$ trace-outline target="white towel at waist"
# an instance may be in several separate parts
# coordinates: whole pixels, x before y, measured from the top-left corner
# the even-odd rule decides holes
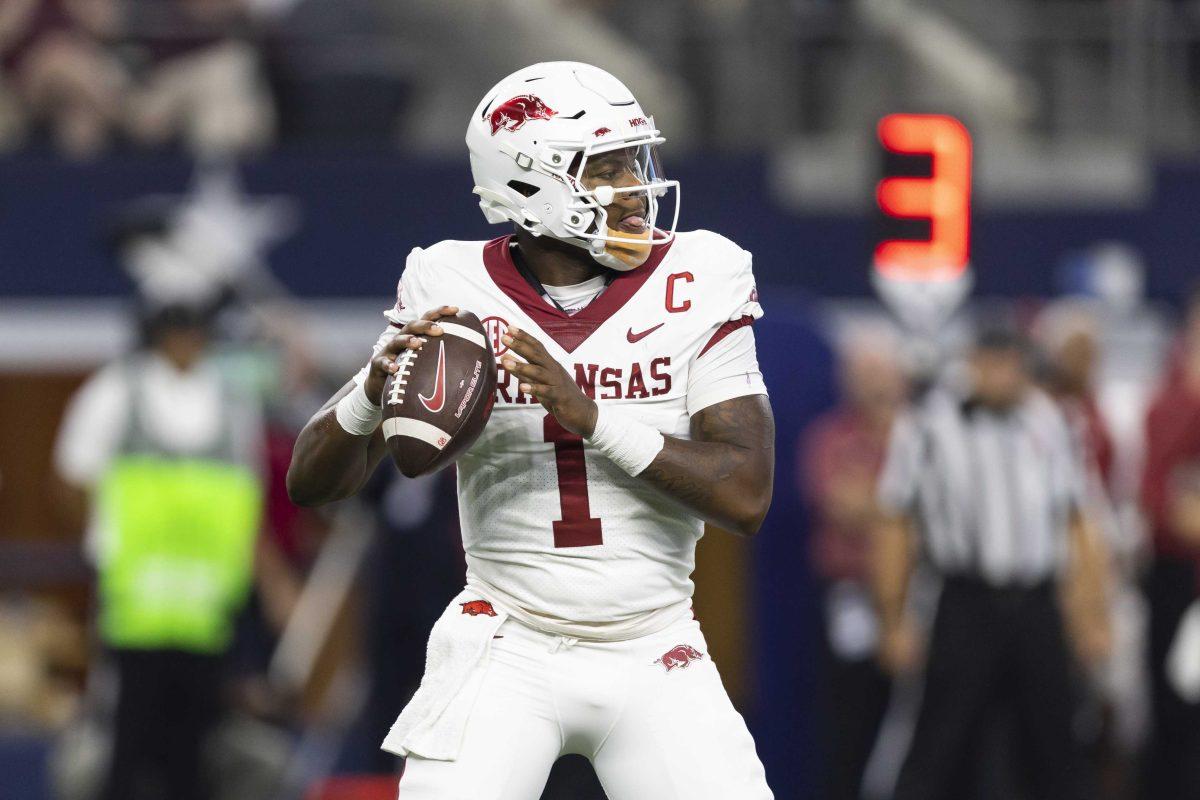
[[[475,590],[467,588],[453,600],[433,627],[429,638],[425,672],[418,690],[399,716],[382,744],[382,749],[400,756],[411,754],[434,760],[453,760],[457,757],[481,681],[476,679],[486,668],[493,636],[508,616],[504,610],[488,602]]]

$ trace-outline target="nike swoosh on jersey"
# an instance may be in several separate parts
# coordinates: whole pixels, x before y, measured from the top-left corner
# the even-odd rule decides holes
[[[635,335],[631,327],[627,330],[627,341],[632,344],[638,342],[664,325],[666,323],[660,323]]]
[[[419,393],[418,397],[424,407],[431,413],[439,413],[443,408],[446,397],[444,342],[439,342],[439,350],[436,379],[433,395],[429,397]]]

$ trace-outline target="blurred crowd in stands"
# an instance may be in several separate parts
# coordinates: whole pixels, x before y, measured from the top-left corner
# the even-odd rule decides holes
[[[645,55],[628,34],[641,28],[610,3],[543,2],[537,14],[524,13],[524,4],[439,3],[428,0],[400,3],[383,0],[8,0],[0,5],[0,151],[56,152],[77,160],[121,152],[173,150],[200,157],[245,155],[280,146],[328,144],[457,152],[464,115],[490,80],[479,76],[502,74],[532,61],[562,57],[565,46],[576,59],[600,62],[637,76],[644,102],[672,124],[672,143],[682,147],[697,135],[682,111],[700,85],[685,87],[665,76],[663,65]],[[673,42],[682,31],[671,29]]]
[[[244,0],[11,0],[0,6],[0,145],[9,148],[44,139],[65,155],[83,158],[120,146],[157,147],[177,143],[199,155],[245,152],[273,141],[275,110],[266,83],[248,2]]]

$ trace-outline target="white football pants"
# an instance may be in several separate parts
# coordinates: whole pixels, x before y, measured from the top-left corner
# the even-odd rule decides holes
[[[591,761],[610,800],[771,800],[772,795],[746,725],[729,700],[697,622],[688,618],[656,634],[621,642],[587,642],[539,632],[509,618],[498,630],[457,760],[440,762],[409,755],[399,786],[399,800],[539,800],[552,765],[563,754],[582,754]]]

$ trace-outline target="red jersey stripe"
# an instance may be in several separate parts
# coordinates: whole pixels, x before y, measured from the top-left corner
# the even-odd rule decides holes
[[[719,327],[699,353],[697,357],[701,357],[710,349],[735,330],[754,324],[754,317],[750,315],[744,315],[736,320],[729,320]]]

